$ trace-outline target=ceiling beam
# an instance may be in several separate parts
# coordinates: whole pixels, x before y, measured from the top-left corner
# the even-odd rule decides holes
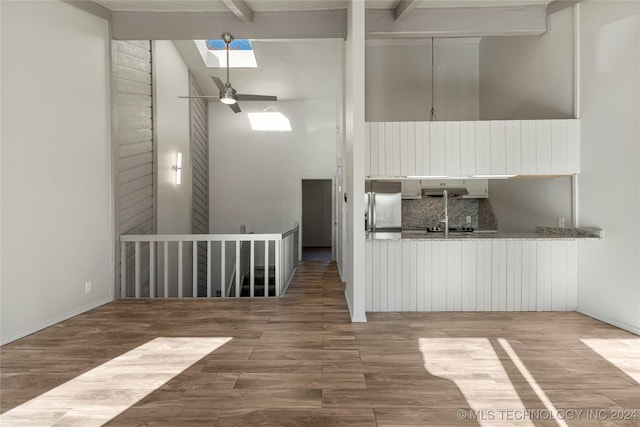
[[[254,11],[246,4],[244,0],[222,0],[225,5],[244,23],[251,23],[253,20]]]
[[[84,0],[61,0],[62,2],[70,5],[93,15],[104,19],[110,21],[112,17],[110,10],[92,1]]]
[[[289,39],[322,38],[345,38],[347,29],[347,10],[328,10],[273,12],[254,12],[251,25],[238,21],[232,12],[166,12],[130,11],[126,12],[112,11],[112,38],[119,40],[187,40],[217,38],[221,32],[228,32],[238,39]]]
[[[439,37],[470,37],[493,36],[522,35],[542,35],[547,29],[547,18],[546,5],[516,6],[448,8],[417,9],[400,21],[395,21],[395,10],[368,10],[366,16],[366,39],[420,38]]]
[[[397,21],[404,17],[408,16],[418,5],[422,0],[401,0],[397,5],[394,10],[394,20]]]

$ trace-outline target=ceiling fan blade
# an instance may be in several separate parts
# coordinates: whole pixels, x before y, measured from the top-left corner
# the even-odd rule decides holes
[[[211,96],[201,95],[199,96],[178,96],[178,98],[185,99],[207,99],[218,100],[221,98],[218,96]]]
[[[241,110],[237,102],[233,104],[228,104],[230,108],[235,112],[233,113],[237,113],[241,112]]]
[[[224,91],[225,89],[225,85],[218,77],[212,76],[211,77],[212,79],[220,91]]]
[[[277,96],[260,95],[244,94],[238,94],[236,95],[239,100],[252,101],[277,101]]]

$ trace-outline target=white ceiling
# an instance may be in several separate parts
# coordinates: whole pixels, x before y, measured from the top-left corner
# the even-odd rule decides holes
[[[416,8],[448,8],[471,7],[517,6],[538,5],[547,5],[552,0],[422,0],[417,4]],[[372,9],[394,9],[399,2],[397,0],[366,0],[366,7]]]
[[[347,0],[299,0],[295,1],[289,0],[249,0],[245,2],[251,9],[258,12],[263,11],[275,11],[308,10],[344,9],[347,7]]]
[[[229,11],[222,0],[93,0],[97,3],[113,11],[194,11],[225,12]],[[254,11],[258,12],[275,11],[309,10],[343,9],[347,8],[347,0],[245,0],[246,4]],[[548,4],[551,0],[421,0],[417,6],[419,8],[442,8],[471,7],[509,6],[518,6]],[[366,0],[366,7],[372,9],[392,9],[398,4],[400,0]]]
[[[95,0],[93,1],[113,11],[199,11],[222,12],[227,12],[230,10],[220,1],[210,1],[194,0],[174,1],[152,0]]]
[[[229,12],[229,10],[222,0],[109,0],[93,0],[97,3],[113,11],[198,11],[221,12]],[[260,12],[265,11],[310,10],[337,9],[342,9],[346,8],[347,0],[253,0],[247,0],[246,3],[252,10]]]

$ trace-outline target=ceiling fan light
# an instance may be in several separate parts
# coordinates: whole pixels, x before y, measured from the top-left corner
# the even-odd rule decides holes
[[[231,105],[237,103],[237,97],[230,91],[220,92],[220,101],[223,103],[227,105]]]
[[[234,99],[233,98],[224,96],[225,97],[221,97],[220,101],[225,104],[230,105],[235,104],[237,101]]]

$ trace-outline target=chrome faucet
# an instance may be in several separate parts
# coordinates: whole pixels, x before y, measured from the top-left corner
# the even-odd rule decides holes
[[[443,190],[443,197],[444,213],[444,217],[441,221],[439,218],[439,222],[444,224],[444,237],[448,237],[449,232],[449,228],[448,207],[448,194],[447,190]]]

